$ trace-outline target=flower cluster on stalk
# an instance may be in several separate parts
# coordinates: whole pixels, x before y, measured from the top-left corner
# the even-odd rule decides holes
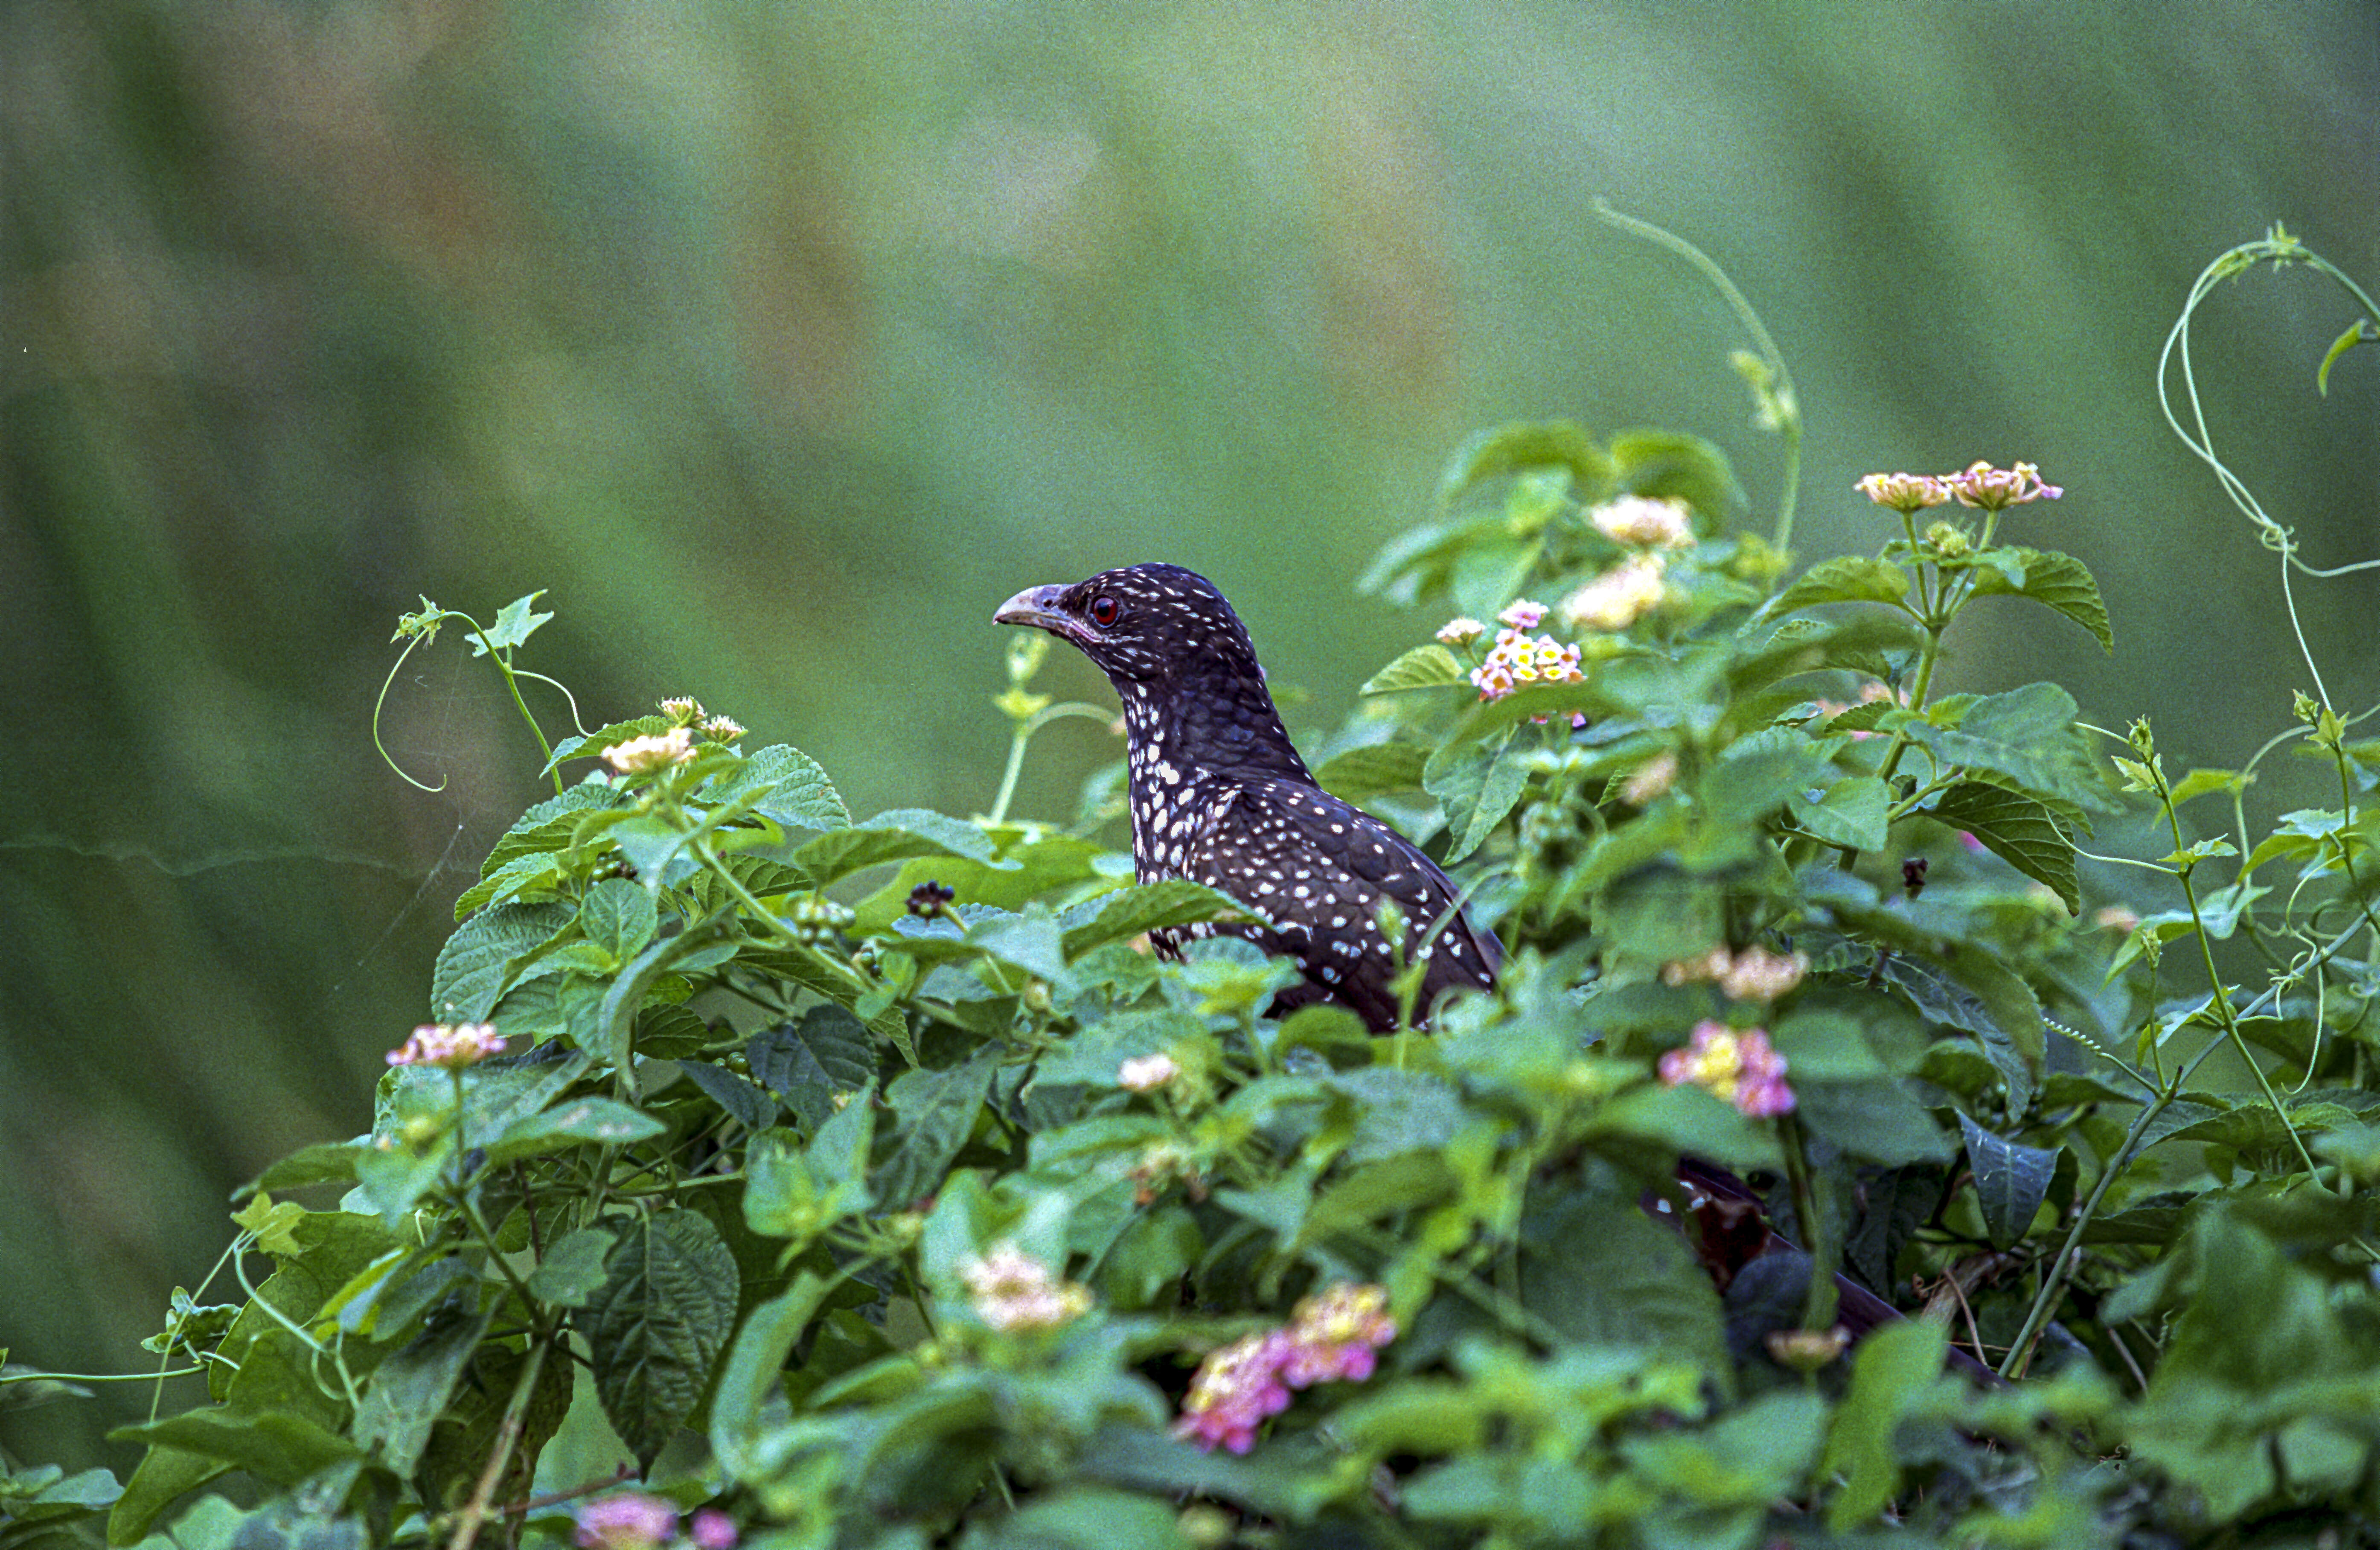
[[[1292,1391],[1331,1381],[1365,1381],[1376,1368],[1376,1350],[1396,1338],[1397,1326],[1387,1311],[1387,1292],[1379,1286],[1342,1283],[1298,1302],[1289,1326],[1250,1334],[1208,1355],[1184,1400],[1173,1433],[1211,1451],[1219,1445],[1234,1453],[1247,1453],[1262,1423],[1288,1407]]]
[[[1690,549],[1695,541],[1686,503],[1674,498],[1650,498],[1633,494],[1622,496],[1596,507],[1587,515],[1597,529],[1617,543],[1633,548],[1656,549]]]
[[[1659,551],[1638,551],[1573,591],[1560,604],[1560,615],[1574,627],[1610,633],[1623,631],[1661,604],[1666,596],[1665,562]]]
[[[1795,1096],[1784,1080],[1788,1061],[1774,1050],[1764,1029],[1737,1031],[1707,1019],[1694,1026],[1688,1047],[1665,1053],[1658,1063],[1660,1079],[1669,1086],[1691,1084],[1704,1088],[1750,1118],[1767,1118],[1789,1113],[1795,1108]]]
[[[1049,1330],[1062,1326],[1089,1310],[1093,1302],[1087,1287],[1060,1279],[1048,1265],[1005,1241],[960,1269],[976,1313],[992,1329],[1005,1333]]]
[[[1499,614],[1500,628],[1488,653],[1468,675],[1483,701],[1498,700],[1531,684],[1575,683],[1583,681],[1579,648],[1550,636],[1528,634],[1548,613],[1545,604],[1524,599],[1514,601]],[[1466,646],[1482,636],[1486,626],[1468,617],[1453,619],[1437,632],[1437,638],[1451,646]],[[1573,725],[1584,724],[1584,716],[1572,715]]]
[[[404,1045],[387,1053],[387,1063],[392,1066],[421,1065],[458,1072],[504,1051],[507,1042],[490,1023],[457,1024],[426,1024],[416,1027]]]
[[[575,1540],[580,1550],[659,1550],[673,1544],[693,1546],[695,1550],[733,1550],[738,1535],[731,1519],[713,1508],[694,1512],[682,1540],[678,1535],[678,1512],[666,1499],[633,1491],[600,1498],[583,1505],[577,1513]]]
[[[1672,987],[1697,982],[1716,982],[1730,999],[1767,1003],[1781,998],[1797,987],[1807,971],[1809,959],[1803,953],[1779,954],[1755,945],[1733,952],[1722,945],[1695,957],[1669,963],[1662,967],[1661,979]]]
[[[604,749],[603,758],[619,774],[633,775],[653,772],[691,759],[694,756],[691,729],[680,725],[662,733],[632,738]]]
[[[2061,498],[2063,489],[2043,482],[2036,465],[2021,461],[2006,470],[1979,460],[1961,472],[1940,476],[1914,475],[1903,472],[1868,474],[1854,483],[1853,489],[1876,503],[1906,515],[1955,501],[1971,508],[1998,512],[2010,505]]]

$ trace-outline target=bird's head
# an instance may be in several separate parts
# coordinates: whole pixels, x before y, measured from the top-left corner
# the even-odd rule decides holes
[[[1261,684],[1263,675],[1246,630],[1226,599],[1205,577],[1175,564],[1148,563],[1102,572],[1076,584],[1034,587],[1016,593],[995,612],[994,622],[1043,629],[1080,648],[1121,689],[1185,678],[1244,677]]]

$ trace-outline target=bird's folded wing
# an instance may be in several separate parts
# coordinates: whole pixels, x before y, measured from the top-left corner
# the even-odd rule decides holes
[[[1448,988],[1491,987],[1503,954],[1493,934],[1473,929],[1457,904],[1457,889],[1427,856],[1386,825],[1319,789],[1287,781],[1263,778],[1235,783],[1203,817],[1182,860],[1184,874],[1245,902],[1271,923],[1272,929],[1242,931],[1269,951],[1296,958],[1309,981],[1354,1011],[1377,1031],[1395,1026],[1398,1004],[1390,985],[1401,962],[1425,957],[1428,963],[1416,1008],[1423,1012]],[[1408,945],[1401,954],[1381,929],[1382,904],[1395,905]]]

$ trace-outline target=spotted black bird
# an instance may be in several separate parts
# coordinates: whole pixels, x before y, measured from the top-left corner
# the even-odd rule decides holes
[[[1262,917],[1264,925],[1197,925],[1150,933],[1158,953],[1177,957],[1184,937],[1233,934],[1296,963],[1305,982],[1275,998],[1274,1013],[1321,1001],[1345,1006],[1377,1033],[1398,1026],[1400,955],[1380,925],[1385,906],[1401,918],[1413,960],[1426,964],[1416,1005],[1422,1021],[1445,993],[1492,987],[1504,957],[1499,938],[1467,918],[1458,889],[1423,852],[1383,823],[1323,790],[1287,737],[1244,624],[1212,583],[1182,566],[1150,563],[1106,571],[1076,584],[1026,587],[999,606],[994,622],[1044,629],[1081,649],[1108,677],[1123,704],[1135,876],[1143,883],[1186,877],[1238,900]],[[1647,1208],[1674,1217],[1730,1299],[1730,1342],[1750,1355],[1765,1330],[1789,1326],[1808,1277],[1809,1258],[1770,1228],[1755,1192],[1726,1170],[1686,1158],[1671,1199],[1647,1198]],[[1839,1319],[1855,1335],[1902,1315],[1871,1292],[1838,1277]],[[1951,1363],[1980,1381],[1998,1381],[1978,1362],[1953,1350]]]
[[[1217,588],[1204,577],[1174,564],[1148,563],[1104,572],[1075,585],[1027,587],[999,607],[995,622],[1041,628],[1077,647],[1103,671],[1122,698],[1127,738],[1130,807],[1136,879],[1190,878],[1230,895],[1264,918],[1262,926],[1197,925],[1151,934],[1158,952],[1174,957],[1187,936],[1237,935],[1298,963],[1305,981],[1276,999],[1275,1013],[1318,1001],[1344,1005],[1376,1032],[1397,1026],[1400,999],[1391,985],[1406,961],[1426,964],[1415,1005],[1422,1019],[1445,992],[1491,987],[1503,957],[1498,938],[1465,916],[1458,890],[1432,860],[1392,829],[1324,790],[1288,739],[1245,625]],[[1411,949],[1402,955],[1382,927],[1387,912]]]

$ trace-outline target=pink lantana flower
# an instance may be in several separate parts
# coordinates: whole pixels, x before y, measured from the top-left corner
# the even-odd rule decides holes
[[[1994,512],[2014,504],[2062,497],[2063,488],[2044,483],[2034,464],[2019,462],[2010,469],[1998,469],[1983,461],[1978,461],[1961,473],[1945,476],[1941,481],[1962,505]]]
[[[1289,1350],[1289,1336],[1281,1329],[1253,1333],[1208,1355],[1194,1378],[1173,1430],[1174,1435],[1196,1442],[1208,1452],[1220,1444],[1237,1455],[1247,1453],[1263,1421],[1287,1408],[1291,1395],[1281,1375]]]
[[[1663,1054],[1658,1065],[1660,1079],[1668,1085],[1694,1084],[1733,1105],[1741,1113],[1752,1118],[1774,1117],[1793,1110],[1795,1096],[1784,1080],[1788,1060],[1774,1050],[1764,1029],[1737,1032],[1708,1019],[1695,1026],[1688,1047]]]
[[[491,1023],[468,1023],[455,1025],[431,1024],[418,1026],[401,1047],[388,1052],[386,1059],[390,1066],[428,1065],[452,1071],[462,1070],[505,1050],[506,1042]]]
[[[1943,504],[1952,497],[1947,481],[1929,476],[1897,473],[1870,473],[1855,482],[1854,490],[1876,503],[1905,514]]]
[[[656,1550],[674,1537],[678,1516],[675,1508],[663,1498],[638,1493],[625,1493],[593,1500],[578,1509],[577,1516],[576,1544],[583,1550]]]

